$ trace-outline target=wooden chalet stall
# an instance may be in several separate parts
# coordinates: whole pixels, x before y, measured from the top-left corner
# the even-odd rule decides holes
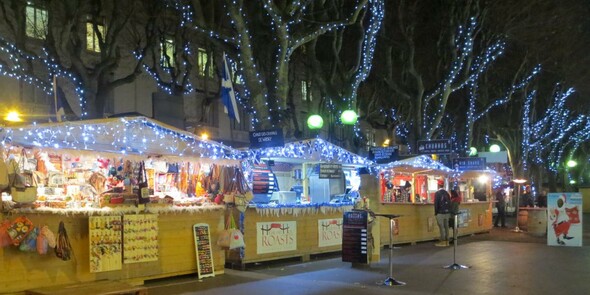
[[[446,190],[451,190],[451,185],[453,170],[427,156],[422,155],[378,166],[380,173],[378,182],[380,198],[378,206],[372,206],[374,212],[401,215],[397,220],[394,232],[394,243],[410,243],[422,241],[434,240],[440,237],[434,213],[434,194],[437,190],[437,181],[444,181]],[[491,227],[491,206],[489,202],[468,202],[461,203],[460,209],[464,214],[467,227],[459,228],[459,234],[464,235],[488,231]],[[380,246],[386,245],[389,241],[389,222],[386,218],[379,219],[380,227]]]
[[[343,212],[353,209],[353,201],[357,198],[360,179],[357,173],[357,168],[366,166],[371,163],[366,159],[320,139],[314,139],[289,143],[279,147],[249,150],[250,168],[245,170],[251,180],[254,196],[252,203],[237,217],[244,234],[245,248],[238,251],[229,251],[226,260],[243,268],[249,263],[297,257],[307,260],[313,254],[342,251],[342,222]]]
[[[4,130],[2,136],[3,155],[9,169],[16,163],[20,169],[19,175],[32,176],[33,182],[25,184],[35,186],[33,199],[26,200],[12,188],[2,194],[2,221],[24,232],[33,227],[47,227],[57,238],[61,222],[67,233],[71,247],[58,238],[56,251],[49,246],[43,256],[34,248],[29,252],[22,251],[21,245],[0,247],[0,292],[16,293],[30,289],[77,283],[88,283],[108,279],[140,285],[146,280],[194,273],[201,277],[224,273],[225,253],[216,243],[219,234],[224,228],[225,206],[216,203],[231,182],[226,174],[239,171],[239,153],[216,142],[199,139],[192,134],[144,117],[134,117],[45,124],[17,127]],[[23,227],[14,220],[32,222],[32,226]],[[207,190],[211,183],[219,184],[220,190]],[[197,261],[197,250],[201,258]],[[45,241],[52,240],[45,235]]]

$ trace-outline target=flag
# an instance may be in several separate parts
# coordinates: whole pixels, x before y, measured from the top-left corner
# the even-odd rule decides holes
[[[65,119],[66,115],[73,113],[65,97],[65,93],[57,86],[57,81],[54,75],[53,82],[53,88],[54,98],[53,103],[51,106],[51,113],[52,115],[49,120],[51,122],[58,121],[56,122],[61,122]]]
[[[223,55],[223,64],[221,84],[221,99],[224,106],[224,110],[227,115],[231,118],[235,119],[239,124],[240,122],[239,114],[238,112],[235,94],[232,83],[231,78],[230,72],[227,60],[225,53]]]

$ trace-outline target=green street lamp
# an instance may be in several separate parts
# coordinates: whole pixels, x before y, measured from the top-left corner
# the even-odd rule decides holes
[[[577,166],[577,162],[574,160],[570,160],[566,163],[567,167],[572,168],[576,167]]]
[[[495,153],[500,152],[501,149],[499,145],[495,144],[491,145],[489,151]]]
[[[358,120],[358,116],[355,111],[351,110],[347,110],[343,111],[340,117],[341,123],[347,125],[352,125],[356,124],[357,120]]]
[[[307,125],[309,129],[321,129],[323,126],[323,120],[321,116],[316,114],[309,116],[308,120],[307,121]]]

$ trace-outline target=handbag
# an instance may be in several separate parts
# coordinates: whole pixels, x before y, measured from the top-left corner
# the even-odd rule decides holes
[[[244,241],[242,232],[236,226],[234,218],[232,213],[230,212],[228,217],[225,223],[225,230],[221,231],[216,245],[226,248],[230,249],[234,249],[244,247]]]
[[[176,163],[172,163],[174,164],[168,164],[168,168],[167,173],[179,173],[179,165]]]
[[[138,186],[138,194],[139,204],[145,204],[150,202],[150,195],[148,187],[148,181],[146,172],[145,168],[145,164],[142,160],[139,165]]]
[[[18,246],[33,229],[33,224],[28,218],[24,216],[20,216],[15,219],[10,225],[10,227],[6,230],[11,240],[13,245]]]
[[[14,202],[19,203],[31,203],[36,201],[37,195],[37,187],[29,185],[27,185],[26,181],[19,172],[20,172],[18,166],[13,167],[14,171],[11,175],[10,184],[10,193]],[[11,160],[10,164],[15,165],[19,165],[13,160]]]

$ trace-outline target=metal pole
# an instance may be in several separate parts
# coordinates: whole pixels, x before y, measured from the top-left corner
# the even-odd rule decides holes
[[[384,281],[383,285],[392,286],[396,285],[401,286],[405,285],[407,283],[400,281],[399,281],[393,278],[393,265],[392,261],[393,249],[393,237],[394,221],[395,223],[393,216],[389,216],[390,224],[389,224],[390,229],[389,250],[389,277]]]
[[[517,185],[517,193],[516,208],[515,213],[516,211],[516,226],[513,232],[518,232],[518,233],[522,232],[519,227],[519,206],[520,200],[519,202],[520,196],[520,185]]]
[[[467,269],[470,267],[456,263],[456,251],[457,243],[458,237],[457,239],[458,229],[457,231],[458,223],[458,214],[453,214],[454,221],[453,228],[454,237],[453,246],[453,264],[446,266],[442,268],[449,269],[457,270],[462,269]]]

